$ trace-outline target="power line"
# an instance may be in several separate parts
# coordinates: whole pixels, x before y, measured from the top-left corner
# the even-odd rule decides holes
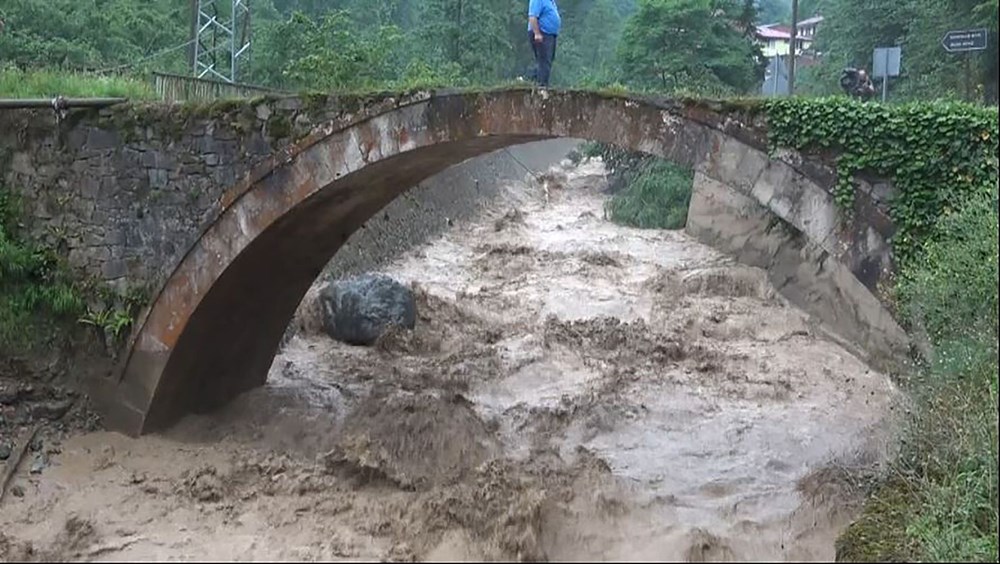
[[[101,74],[116,71],[136,66],[145,62],[184,48],[189,46],[196,40],[189,40],[184,43],[173,47],[168,48],[136,61],[96,71],[94,73]]]
[[[509,156],[518,164],[523,168],[536,180],[541,180],[541,175],[531,169],[523,163],[516,157],[511,153],[507,147],[502,150]]]

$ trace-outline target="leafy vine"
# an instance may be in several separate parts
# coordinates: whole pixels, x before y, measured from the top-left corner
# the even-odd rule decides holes
[[[897,193],[890,206],[890,216],[897,228],[892,246],[900,263],[910,260],[941,218],[951,215],[970,196],[977,192],[995,192],[998,181],[998,110],[957,103],[927,102],[898,105],[867,104],[843,98],[786,99],[769,100],[766,104],[771,149],[789,148],[805,152],[830,149],[838,153],[837,168],[838,180],[834,192],[835,201],[846,210],[852,210],[856,188],[853,177],[861,171],[892,179]]]

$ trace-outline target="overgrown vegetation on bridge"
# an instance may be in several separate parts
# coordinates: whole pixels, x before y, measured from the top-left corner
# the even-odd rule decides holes
[[[997,158],[999,137],[996,108],[986,108],[957,103],[915,103],[898,106],[865,104],[840,98],[778,99],[767,102],[769,137],[772,147],[786,147],[809,151],[832,149],[837,155],[839,181],[835,194],[837,201],[849,210],[855,196],[854,175],[861,171],[892,179],[899,195],[891,203],[891,216],[898,230],[892,244],[901,264],[920,255],[920,247],[931,235],[940,218],[957,212],[969,196],[994,190],[998,180]]]

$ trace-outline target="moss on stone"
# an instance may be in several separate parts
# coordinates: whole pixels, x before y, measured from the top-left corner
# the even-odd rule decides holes
[[[304,111],[311,114],[321,112],[327,109],[330,101],[330,97],[327,93],[319,92],[309,92],[301,94],[300,98],[302,102],[302,106]]]
[[[291,119],[287,114],[278,112],[270,116],[266,123],[266,128],[267,136],[273,140],[285,139],[291,136],[293,132],[293,125]]]

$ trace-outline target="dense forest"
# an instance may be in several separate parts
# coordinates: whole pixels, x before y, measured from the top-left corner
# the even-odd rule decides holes
[[[493,84],[517,79],[530,72],[532,57],[526,34],[526,3],[495,0],[389,0],[375,3],[352,0],[252,0],[252,57],[237,80],[284,89],[360,89],[421,83],[456,85]],[[749,94],[758,91],[766,65],[754,40],[754,25],[791,22],[791,0],[561,0],[563,27],[553,71],[553,85],[592,87],[619,85],[632,89],[723,94]],[[836,94],[838,73],[846,66],[870,66],[873,46],[902,45],[904,75],[891,83],[894,100],[968,97],[996,101],[998,0],[905,0],[873,3],[868,0],[800,0],[800,19],[818,14],[825,17],[816,45],[820,63],[802,69],[800,91],[804,94]],[[135,74],[153,70],[189,73],[191,10],[188,0],[6,0],[0,10],[0,67],[37,68]],[[939,43],[946,30],[989,27],[993,48],[979,53],[948,55]],[[223,12],[231,3],[218,2]]]

